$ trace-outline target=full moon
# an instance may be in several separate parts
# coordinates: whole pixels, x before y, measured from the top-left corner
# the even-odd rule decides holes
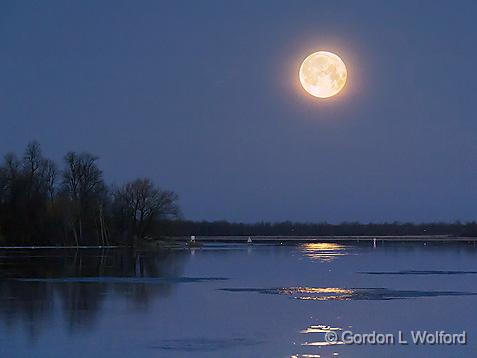
[[[331,97],[339,93],[345,85],[347,77],[347,69],[340,57],[333,53],[325,51],[320,51],[311,54],[304,60],[300,67],[299,76],[301,84],[308,93],[316,97],[323,98]]]

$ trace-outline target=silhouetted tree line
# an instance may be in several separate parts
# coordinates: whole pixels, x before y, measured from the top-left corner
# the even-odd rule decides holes
[[[375,235],[436,235],[477,236],[477,223],[430,223],[420,224],[395,222],[362,224],[353,222],[340,224],[283,222],[275,223],[263,222],[250,224],[221,221],[209,222],[199,222],[180,220],[177,194],[159,188],[148,178],[137,179],[118,187],[109,186],[105,183],[102,172],[97,164],[98,158],[88,153],[69,152],[65,155],[62,169],[43,155],[38,142],[30,142],[21,157],[9,152],[0,165],[0,245],[94,245],[133,244],[137,238],[155,237],[197,236],[237,236],[262,235],[266,236]]]
[[[199,222],[174,220],[176,221],[165,221],[161,222],[161,228],[164,235],[173,236],[188,236],[192,235],[205,236],[286,236],[363,236],[374,235],[378,236],[383,235],[440,235],[463,236],[477,236],[477,223],[473,222],[464,224],[459,222],[451,223],[425,223],[421,224],[393,222],[395,223],[375,223],[363,224],[355,222],[349,223],[332,224],[326,223],[308,223],[282,222],[276,223],[264,222],[248,224],[249,223],[232,223],[225,221],[221,221],[209,222],[205,221]]]
[[[177,218],[179,214],[178,199],[176,194],[170,191],[163,190],[155,185],[147,178],[137,179],[118,187],[110,187],[105,183],[102,172],[97,164],[98,157],[85,152],[68,152],[64,158],[64,164],[61,169],[51,160],[44,157],[39,144],[35,142],[30,142],[21,158],[13,153],[6,154],[0,168],[0,245],[106,245],[122,243],[132,243],[134,239],[158,234],[157,220]]]

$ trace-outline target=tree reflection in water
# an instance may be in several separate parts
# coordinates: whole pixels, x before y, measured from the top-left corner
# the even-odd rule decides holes
[[[23,329],[33,341],[45,324],[61,315],[71,333],[92,327],[106,299],[111,296],[122,297],[135,309],[146,309],[152,300],[169,294],[174,288],[174,281],[166,280],[150,283],[136,279],[139,278],[180,278],[187,253],[181,250],[145,251],[116,249],[102,250],[85,249],[81,250],[8,250],[0,251],[0,318],[7,330],[14,329],[16,325],[24,325]],[[121,278],[120,282],[113,280],[91,280],[91,282],[79,282],[74,278]],[[63,278],[59,281],[47,280]]]

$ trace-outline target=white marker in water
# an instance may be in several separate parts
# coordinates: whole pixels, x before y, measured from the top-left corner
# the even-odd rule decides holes
[[[190,238],[190,241],[195,243],[195,237],[193,234]]]
[[[250,244],[252,244],[252,240],[251,237],[248,237],[247,243]]]
[[[375,249],[376,245],[376,238],[374,238],[373,241],[373,246]]]

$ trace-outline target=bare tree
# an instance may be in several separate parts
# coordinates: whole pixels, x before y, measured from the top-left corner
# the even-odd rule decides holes
[[[115,205],[116,209],[125,217],[129,225],[129,230],[135,238],[143,238],[150,233],[154,220],[163,219],[175,218],[179,216],[179,208],[177,204],[178,198],[176,194],[170,191],[164,191],[154,185],[150,179],[146,178],[137,179],[124,185],[115,191],[114,195]]]
[[[11,184],[13,180],[16,176],[18,172],[19,168],[19,162],[14,153],[9,153],[5,155],[3,164],[0,168],[0,202],[5,203],[8,199],[9,195],[11,191]]]
[[[56,191],[56,187],[58,172],[56,164],[53,161],[49,160],[45,160],[43,163],[43,170],[42,172],[43,180],[46,186],[46,191],[47,191],[50,202],[51,204],[54,200],[54,198]]]
[[[103,195],[106,189],[103,179],[101,171],[96,164],[98,158],[87,153],[81,153],[69,152],[65,157],[66,167],[63,173],[63,177],[62,190],[64,195],[69,202],[69,209],[66,214],[68,223],[73,233],[75,241],[77,245],[84,239],[84,233],[85,225],[90,228],[94,226],[92,222],[96,219],[98,203],[101,203]]]
[[[32,141],[27,146],[22,162],[22,168],[27,179],[28,179],[30,190],[42,192],[43,194],[47,194],[48,198],[52,200],[56,189],[57,173],[57,168],[55,163],[51,160],[43,158],[41,148],[38,142]]]
[[[41,169],[42,164],[44,160],[42,154],[40,146],[38,142],[34,141],[28,143],[27,147],[25,151],[22,163],[25,174],[29,177],[30,181],[32,181]]]
[[[0,202],[2,206],[1,225],[11,236],[15,235],[18,240],[24,243],[39,244],[50,239],[47,233],[50,221],[48,209],[53,205],[48,205],[48,200],[51,204],[55,189],[56,167],[53,162],[43,157],[40,146],[37,142],[30,142],[27,146],[21,161],[13,154],[6,155],[5,160],[0,170]]]

